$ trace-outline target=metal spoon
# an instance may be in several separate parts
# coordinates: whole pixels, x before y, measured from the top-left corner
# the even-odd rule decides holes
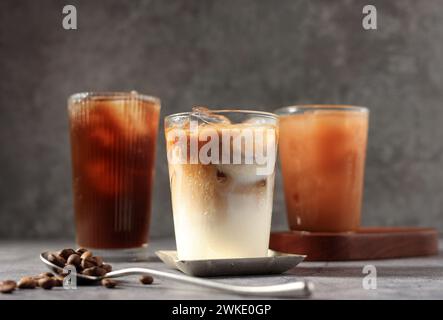
[[[91,282],[98,281],[104,278],[115,278],[132,275],[149,275],[195,285],[241,295],[295,298],[310,297],[314,286],[312,282],[305,280],[301,280],[282,284],[262,286],[243,286],[226,284],[215,281],[202,279],[184,275],[165,272],[153,269],[134,267],[113,271],[108,273],[104,276],[90,276],[81,274],[77,274],[78,281]],[[63,268],[51,263],[48,259],[49,252],[44,252],[39,256],[43,263],[51,270],[57,274],[63,274]]]

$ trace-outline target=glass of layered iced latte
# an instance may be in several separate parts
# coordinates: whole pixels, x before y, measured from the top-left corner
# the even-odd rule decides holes
[[[171,115],[165,118],[165,130],[167,145],[169,172],[178,258],[182,260],[259,257],[267,255],[271,222],[275,164],[278,134],[278,120],[274,114],[254,111],[224,110],[211,111],[206,108],[198,107],[189,112]]]

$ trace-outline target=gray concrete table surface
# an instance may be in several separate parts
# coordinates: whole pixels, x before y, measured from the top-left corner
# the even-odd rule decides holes
[[[312,280],[316,286],[312,299],[443,299],[443,253],[441,249],[438,256],[382,260],[343,262],[304,262],[283,275],[263,276],[228,277],[213,278],[214,280],[241,285],[258,285],[283,283],[297,279],[304,278]],[[235,299],[247,299],[247,297],[234,295],[166,280],[156,279],[153,285],[144,286],[139,283],[137,277],[127,277],[117,289],[109,289],[99,286],[79,286],[77,290],[66,290],[62,288],[55,288],[51,290],[36,289],[32,290],[17,290],[11,294],[0,294],[0,299],[112,299],[146,300],[163,299],[218,299],[222,300]],[[17,280],[22,276],[38,274],[47,270],[39,259],[39,253],[48,250],[58,250],[62,248],[72,246],[67,241],[48,240],[46,241],[0,241],[0,280],[11,279]],[[170,269],[157,259],[154,252],[160,249],[174,249],[175,245],[173,239],[153,239],[149,246],[149,259],[145,262],[121,263],[113,263],[114,269],[133,266],[148,267],[171,272],[179,272]],[[375,265],[377,273],[377,289],[368,290],[363,288],[363,269],[364,265]],[[440,249],[443,244],[443,239],[440,239]]]

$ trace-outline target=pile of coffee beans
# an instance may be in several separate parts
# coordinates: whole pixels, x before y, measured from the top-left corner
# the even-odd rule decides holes
[[[78,273],[90,276],[103,276],[108,272],[112,271],[112,266],[104,263],[102,258],[98,256],[94,256],[92,252],[84,248],[80,248],[75,250],[68,248],[57,252],[50,253],[48,256],[48,260],[52,263],[62,268],[71,265],[75,267]]]
[[[51,252],[47,257],[49,261],[59,267],[63,268],[67,266],[72,266],[76,268],[77,273],[90,276],[97,276],[102,277],[112,271],[112,265],[104,263],[103,259],[98,256],[94,256],[92,252],[84,248],[80,248],[76,250],[70,248],[66,248],[58,252]],[[63,287],[63,274],[54,274],[50,272],[45,272],[35,276],[27,276],[22,278],[17,282],[10,280],[0,281],[0,293],[11,293],[18,288],[19,289],[30,289],[41,288],[46,290],[50,290],[54,287]],[[101,280],[101,285],[107,288],[111,289],[116,287],[118,283],[115,279],[105,278]],[[154,280],[151,276],[147,275],[140,278],[140,282],[143,284],[152,284]]]
[[[23,277],[17,282],[10,280],[0,281],[0,293],[9,293],[13,292],[16,288],[21,289],[34,289],[38,287],[48,290],[52,289],[54,287],[59,287],[63,286],[63,277],[54,274],[50,272],[46,272],[35,276],[27,276]]]

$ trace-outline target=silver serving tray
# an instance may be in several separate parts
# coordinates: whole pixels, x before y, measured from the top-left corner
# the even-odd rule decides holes
[[[168,267],[179,270],[188,275],[200,277],[227,276],[252,275],[281,274],[291,269],[303,261],[306,256],[302,255],[290,254],[277,252],[272,250],[268,250],[268,257],[247,258],[225,259],[197,260],[179,260],[176,251],[167,251],[161,250],[155,253]]]

